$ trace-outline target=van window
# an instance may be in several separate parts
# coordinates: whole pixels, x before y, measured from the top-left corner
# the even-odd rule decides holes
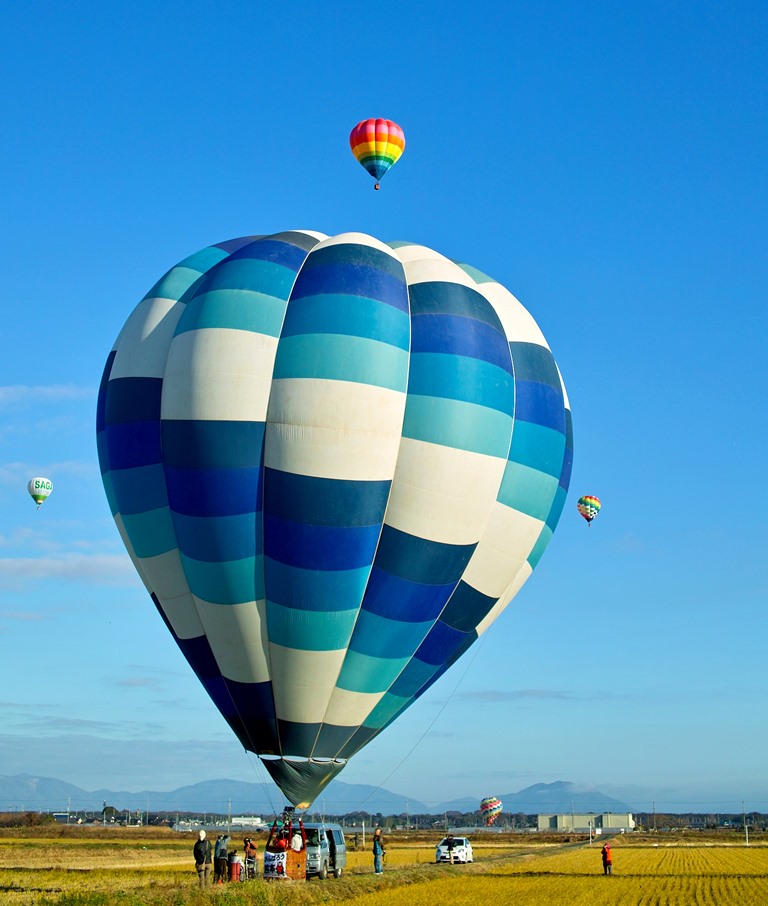
[[[341,831],[337,829],[333,829],[332,832],[334,840],[338,845],[342,845],[344,841]]]
[[[318,829],[314,828],[309,828],[311,829],[306,829],[307,845],[318,845],[319,841],[319,833]]]

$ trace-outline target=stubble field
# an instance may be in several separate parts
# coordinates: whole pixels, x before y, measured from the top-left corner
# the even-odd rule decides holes
[[[344,878],[298,884],[257,881],[212,887],[199,892],[191,854],[194,835],[120,829],[86,830],[72,828],[55,833],[30,836],[6,831],[0,838],[0,901],[5,906],[191,906],[214,903],[218,906],[308,906],[336,901],[356,906],[476,906],[483,902],[521,906],[733,906],[764,906],[768,901],[768,846],[761,840],[747,847],[732,840],[729,844],[666,839],[658,845],[640,838],[614,838],[614,875],[603,877],[598,843],[557,844],[526,837],[495,838],[492,844],[475,838],[475,863],[467,866],[433,865],[435,839],[388,839],[385,875],[374,876],[370,852],[350,852]]]

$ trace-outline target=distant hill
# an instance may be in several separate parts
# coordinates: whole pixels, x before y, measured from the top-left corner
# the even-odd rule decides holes
[[[105,803],[119,810],[185,812],[226,814],[231,806],[232,814],[271,815],[281,810],[286,801],[273,784],[253,783],[223,779],[205,781],[168,791],[148,790],[133,792],[102,789],[87,791],[65,781],[28,775],[0,776],[0,810],[8,806],[15,810],[62,811],[100,811]],[[470,812],[479,810],[479,799],[472,797],[464,797],[429,806],[409,797],[369,785],[348,784],[335,780],[314,804],[312,812],[340,814],[362,811],[374,814],[440,814],[451,811]],[[546,813],[630,811],[630,806],[591,787],[562,781],[548,784],[536,784],[518,792],[499,794],[505,812]]]
[[[488,795],[499,795],[505,812],[530,814],[535,813],[556,813],[625,812],[632,811],[631,805],[606,795],[592,786],[561,781],[547,784],[539,783],[528,787],[520,791],[501,794],[494,791]],[[476,810],[479,806],[478,800],[465,797],[444,803],[433,811],[456,811],[465,812]]]

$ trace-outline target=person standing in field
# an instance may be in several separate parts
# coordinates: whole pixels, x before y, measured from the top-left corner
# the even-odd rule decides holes
[[[601,850],[601,854],[604,873],[606,875],[612,875],[612,851],[610,843],[606,842]]]
[[[219,834],[214,847],[214,883],[224,883],[228,878],[228,845],[231,839],[229,835]]]
[[[383,873],[383,861],[384,849],[381,828],[377,828],[374,834],[372,852],[373,850],[374,864],[374,871],[378,874]]]
[[[257,877],[257,871],[258,855],[257,848],[250,837],[244,839],[244,850],[246,874],[246,879],[253,879]]]
[[[206,831],[201,829],[198,833],[198,839],[194,845],[193,852],[195,860],[196,869],[198,874],[199,887],[207,886],[210,882],[210,877],[212,861],[211,852],[211,844],[206,838]]]

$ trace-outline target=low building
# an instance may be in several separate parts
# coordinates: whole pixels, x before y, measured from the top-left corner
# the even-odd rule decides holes
[[[624,832],[634,830],[636,823],[631,813],[588,813],[541,814],[537,815],[537,827],[539,831],[564,831],[588,833],[591,827],[592,833],[600,833],[604,831],[617,832]]]

